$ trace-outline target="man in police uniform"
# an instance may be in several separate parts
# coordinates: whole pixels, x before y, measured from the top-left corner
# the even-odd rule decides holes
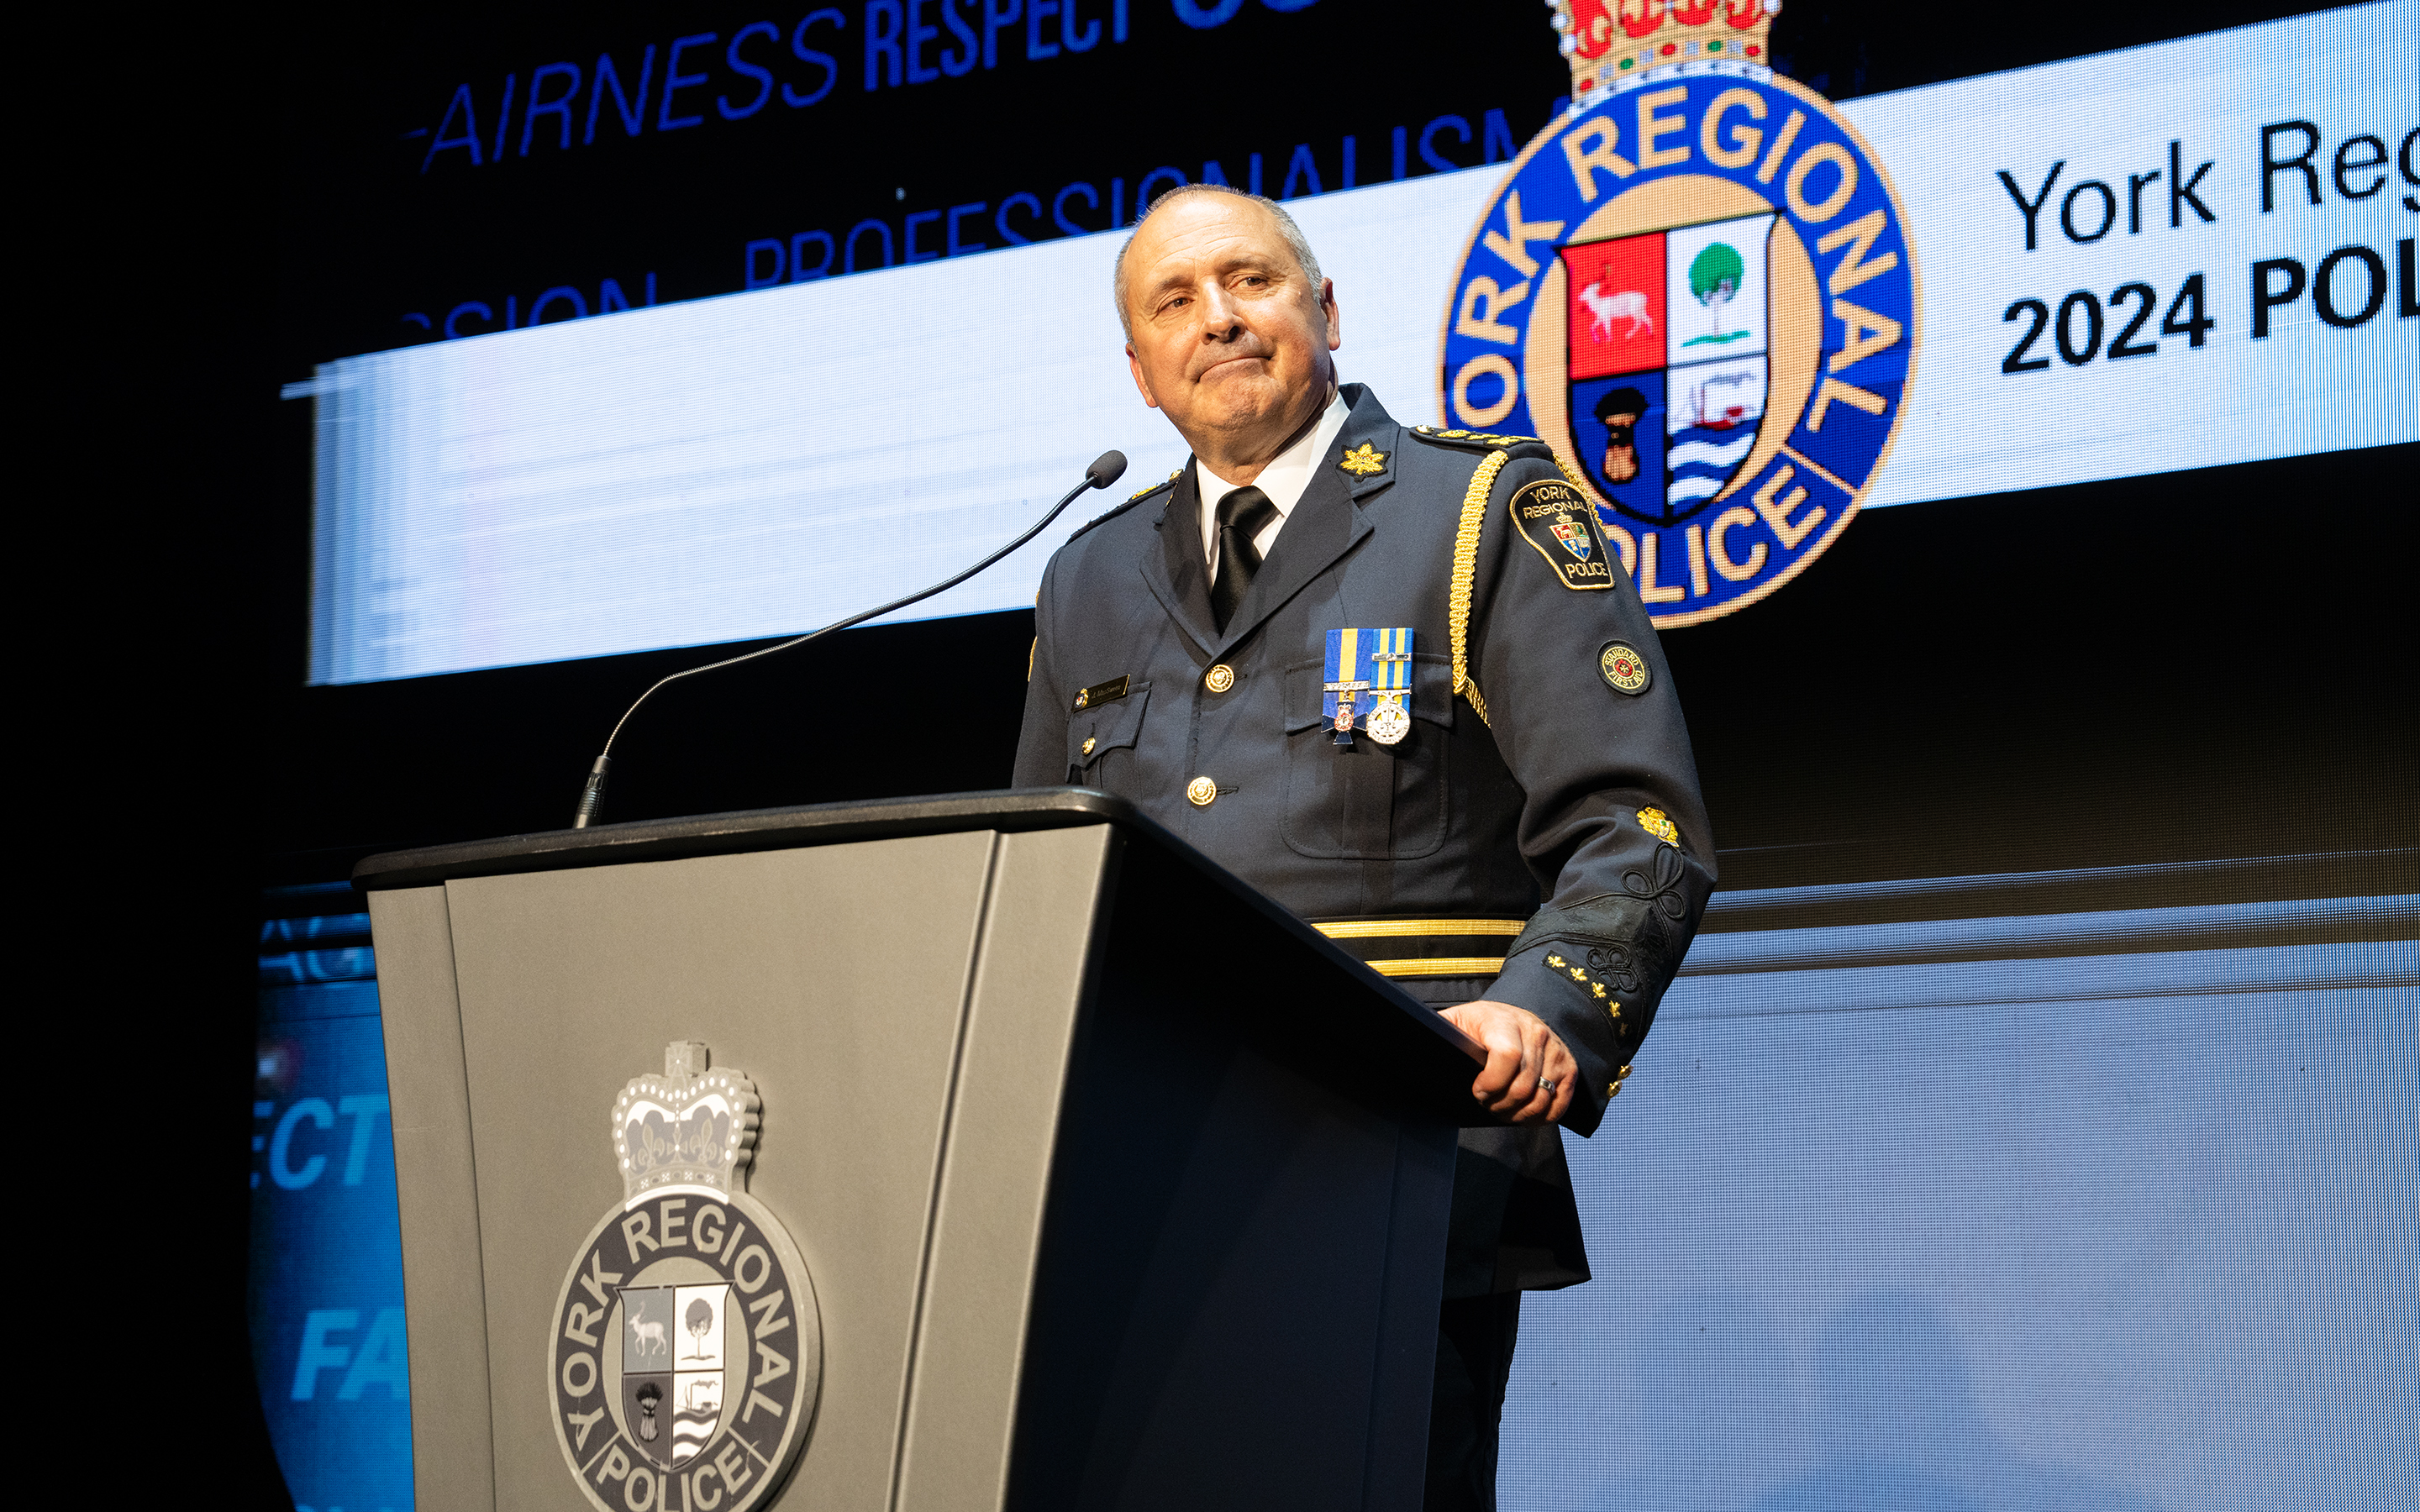
[[[1488,1052],[1472,1091],[1501,1126],[1465,1131],[1456,1176],[1430,1441],[1429,1507],[1493,1507],[1497,1427],[1523,1290],[1562,1288],[1590,1277],[1558,1127],[1594,1132],[1699,922],[1714,879],[1714,854],[1682,715],[1649,618],[1585,497],[1539,440],[1399,426],[1362,386],[1338,386],[1339,306],[1298,227],[1272,201],[1200,184],[1160,198],[1120,255],[1113,285],[1137,388],[1176,425],[1194,454],[1181,472],[1078,532],[1046,570],[1016,780],[1021,787],[1077,782],[1120,795],[1437,1009]]]

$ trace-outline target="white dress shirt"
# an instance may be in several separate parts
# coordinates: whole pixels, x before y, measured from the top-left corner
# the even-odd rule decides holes
[[[1258,486],[1275,507],[1277,517],[1254,536],[1254,545],[1264,560],[1290,513],[1307,488],[1316,466],[1342,429],[1350,410],[1339,391],[1309,432],[1271,461],[1249,486]],[[1229,494],[1245,485],[1231,483],[1218,476],[1195,458],[1201,500],[1201,528],[1210,577],[1216,580],[1218,560],[1218,505]]]

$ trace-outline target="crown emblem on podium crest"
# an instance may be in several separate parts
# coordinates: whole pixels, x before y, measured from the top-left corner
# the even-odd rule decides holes
[[[744,1170],[753,1157],[761,1103],[752,1080],[737,1070],[709,1070],[707,1045],[686,1040],[667,1045],[664,1073],[642,1075],[629,1081],[616,1100],[612,1117],[614,1151],[624,1184],[626,1210],[665,1194],[728,1197],[744,1190]]]
[[[1573,71],[1572,108],[1576,111],[1647,81],[1676,75],[1727,73],[1760,79],[1772,76],[1768,32],[1781,0],[1549,0],[1560,43]]]
[[[672,1508],[757,1512],[782,1493],[812,1423],[822,1380],[822,1333],[812,1276],[779,1214],[745,1190],[743,1176],[753,1163],[762,1104],[752,1080],[735,1068],[710,1069],[707,1044],[677,1040],[666,1047],[663,1072],[631,1078],[613,1103],[613,1140],[625,1191],[581,1241],[556,1295],[543,1373],[558,1447],[572,1482],[593,1512],[665,1512]]]

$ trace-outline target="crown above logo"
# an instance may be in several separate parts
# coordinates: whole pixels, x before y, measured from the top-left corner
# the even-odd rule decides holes
[[[1721,73],[1761,79],[1773,75],[1767,34],[1781,0],[1547,0],[1573,73],[1572,110],[1585,110],[1601,99],[1651,80],[1678,75]]]
[[[726,1197],[740,1193],[757,1135],[761,1103],[750,1079],[736,1070],[708,1071],[708,1046],[692,1041],[672,1042],[665,1051],[665,1073],[642,1075],[627,1083],[612,1112],[613,1147],[624,1183],[626,1210],[661,1195],[679,1194]]]

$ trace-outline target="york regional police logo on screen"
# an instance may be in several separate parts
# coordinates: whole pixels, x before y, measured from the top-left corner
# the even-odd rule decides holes
[[[548,1378],[558,1443],[589,1504],[600,1512],[752,1512],[781,1488],[796,1461],[818,1399],[822,1337],[811,1279],[795,1244],[774,1213],[744,1192],[744,1174],[753,1156],[761,1105],[752,1082],[737,1070],[709,1068],[706,1045],[684,1041],[667,1046],[665,1074],[638,1076],[627,1084],[612,1109],[612,1141],[625,1193],[582,1241],[559,1290],[551,1320]]]
[[[1917,345],[1917,276],[1903,215],[1886,175],[1854,130],[1819,96],[1771,70],[1766,33],[1779,0],[1556,0],[1557,25],[1574,68],[1574,106],[1519,154],[1465,249],[1445,318],[1442,402],[1451,426],[1543,437],[1575,471],[1658,626],[1687,625],[1758,600],[1795,575],[1839,535],[1881,466],[1904,408]]]

